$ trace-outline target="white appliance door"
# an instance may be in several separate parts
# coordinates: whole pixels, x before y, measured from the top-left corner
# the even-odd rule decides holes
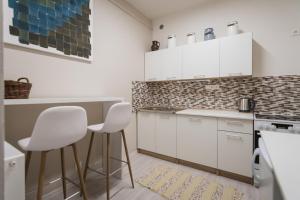
[[[259,187],[260,199],[263,200],[271,200],[275,199],[273,197],[274,190],[273,192],[274,183],[274,179],[272,171],[272,166],[268,157],[268,155],[261,139],[259,139],[259,146],[260,150],[259,165],[260,166],[259,173]]]
[[[263,200],[283,200],[281,193],[273,173],[273,167],[266,148],[262,139],[260,137],[259,142],[259,168],[258,173],[256,178],[257,178],[259,183],[259,187],[260,199]]]

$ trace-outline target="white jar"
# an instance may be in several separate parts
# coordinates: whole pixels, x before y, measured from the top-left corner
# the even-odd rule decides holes
[[[196,37],[195,33],[188,33],[187,36],[187,44],[194,44],[196,41]]]
[[[168,48],[172,48],[176,47],[176,35],[169,35],[168,38]]]
[[[237,21],[234,21],[230,23],[227,25],[227,32],[228,36],[235,35],[239,34],[239,30],[238,23]]]

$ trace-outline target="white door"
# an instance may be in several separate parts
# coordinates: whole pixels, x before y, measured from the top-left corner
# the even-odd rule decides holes
[[[156,150],[156,140],[155,136],[156,128],[156,115],[155,113],[147,112],[138,112],[138,148],[141,149],[153,152],[157,151]]]
[[[176,48],[165,49],[160,51],[161,57],[159,58],[161,58],[162,80],[172,80],[181,79],[181,49],[180,47],[176,47]]]
[[[221,39],[220,40],[220,76],[222,77],[235,76],[243,76],[252,75],[252,33],[243,33],[245,34],[240,34],[238,35],[225,37]]]
[[[145,81],[156,81],[161,79],[162,77],[162,55],[159,50],[154,52],[150,52],[145,54]]]
[[[252,160],[253,138],[253,134],[246,134],[233,132],[219,131],[218,136],[218,168],[222,170],[242,175],[248,177],[252,177]]]
[[[201,117],[177,116],[177,154],[180,159],[216,168],[217,166],[217,118]]]
[[[190,45],[185,45],[182,49],[182,73],[183,79],[193,79],[204,78],[219,77],[219,40],[215,39],[217,40],[212,40],[198,43]]]
[[[176,158],[176,115],[172,114],[158,114],[157,112],[156,125],[157,129],[156,130],[156,148],[157,146],[156,152],[160,154]]]

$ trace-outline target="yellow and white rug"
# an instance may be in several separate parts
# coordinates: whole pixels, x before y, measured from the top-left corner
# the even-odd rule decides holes
[[[215,181],[211,181],[201,176],[194,176],[190,173],[182,170],[175,169],[171,167],[165,166],[159,166],[154,168],[147,174],[136,180],[141,185],[148,188],[153,191],[161,195],[167,199],[174,200],[239,200],[243,199],[243,193],[239,192],[236,188],[230,187],[226,187],[219,183]]]

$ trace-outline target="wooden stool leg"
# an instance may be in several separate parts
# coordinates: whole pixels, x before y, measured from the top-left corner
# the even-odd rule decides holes
[[[124,130],[120,131],[122,132],[122,136],[125,149],[126,156],[127,160],[128,167],[130,175],[132,186],[134,189],[134,184],[132,171],[129,157],[128,149],[126,139]]]
[[[68,198],[67,197],[66,181],[65,180],[66,175],[65,172],[65,166],[64,153],[64,149],[62,148],[60,149],[61,157],[61,163],[62,177],[63,191],[64,199]]]
[[[73,151],[76,165],[79,178],[80,182],[81,189],[83,196],[84,200],[87,200],[87,197],[85,185],[83,179],[82,172],[81,174],[81,169],[78,157],[76,145],[74,144],[72,144]]]
[[[106,134],[107,140],[107,150],[106,154],[107,152],[106,159],[106,186],[107,200],[111,199],[110,198],[110,134]]]
[[[30,162],[32,153],[31,151],[28,151],[26,154],[25,170],[25,180],[27,180],[28,173],[29,169]]]
[[[47,152],[44,151],[42,152],[41,153],[40,170],[38,184],[37,196],[37,200],[42,200],[43,191],[43,187],[44,175],[46,162]]]
[[[86,181],[87,171],[89,166],[90,156],[91,152],[94,139],[94,136],[95,134],[96,133],[92,132],[91,138],[90,140],[88,152],[86,161],[84,171],[84,177],[83,175],[84,181]]]

